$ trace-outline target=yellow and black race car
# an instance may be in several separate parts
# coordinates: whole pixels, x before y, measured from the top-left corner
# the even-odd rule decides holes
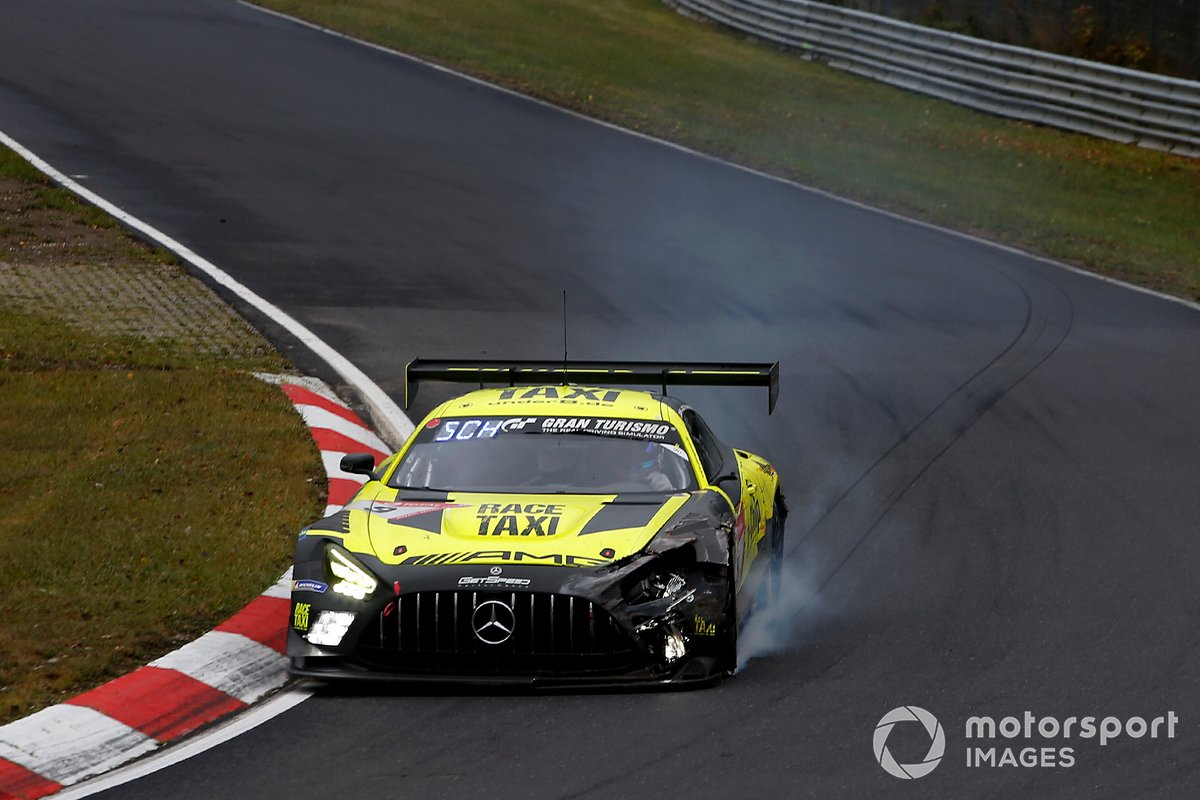
[[[342,510],[302,530],[296,547],[288,653],[291,674],[323,678],[373,678],[548,685],[578,683],[680,683],[715,680],[737,668],[737,631],[756,603],[769,602],[778,585],[786,513],[778,476],[767,460],[721,443],[694,409],[666,395],[667,384],[768,385],[771,410],[778,392],[778,364],[706,364],[416,361],[408,365],[408,387],[430,380],[501,384],[502,388],[481,388],[441,404],[420,423],[401,449],[377,467],[370,455],[348,455],[341,469],[370,479]],[[573,383],[582,380],[619,386],[661,384],[663,393]]]

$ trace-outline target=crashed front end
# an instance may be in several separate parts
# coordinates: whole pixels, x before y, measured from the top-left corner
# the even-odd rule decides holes
[[[338,539],[313,529],[300,539],[294,576],[288,650],[291,674],[320,678],[349,678],[535,685],[711,682],[734,669],[735,618],[730,576],[729,514],[710,492],[694,492],[640,551],[624,557],[610,548],[599,548],[595,557],[538,555],[513,547],[454,554],[453,563],[385,564],[374,556],[346,550]]]

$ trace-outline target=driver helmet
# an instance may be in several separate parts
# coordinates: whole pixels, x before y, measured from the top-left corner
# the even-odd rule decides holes
[[[663,449],[653,442],[646,442],[644,450],[644,459],[640,465],[640,472],[647,473],[654,471],[661,471],[663,453]]]

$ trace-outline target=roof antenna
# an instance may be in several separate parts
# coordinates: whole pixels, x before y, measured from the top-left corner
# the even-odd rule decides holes
[[[564,351],[563,368],[562,385],[566,386],[568,382],[567,378],[568,374],[567,369],[568,361],[567,338],[567,292],[563,288],[563,335]]]

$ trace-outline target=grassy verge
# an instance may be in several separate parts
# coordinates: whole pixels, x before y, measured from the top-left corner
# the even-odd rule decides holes
[[[279,389],[252,378],[248,370],[283,371],[289,366],[267,343],[168,256],[127,236],[107,216],[53,187],[13,153],[0,149],[0,509],[0,723],[9,721],[129,671],[202,633],[252,599],[288,566],[295,530],[321,512],[324,481],[319,456],[299,418]]]
[[[658,0],[322,0],[259,0],[260,4],[449,65],[580,111],[860,200],[1007,243],[1194,300],[1200,297],[1200,162],[993,117],[853,77],[674,13]]]

